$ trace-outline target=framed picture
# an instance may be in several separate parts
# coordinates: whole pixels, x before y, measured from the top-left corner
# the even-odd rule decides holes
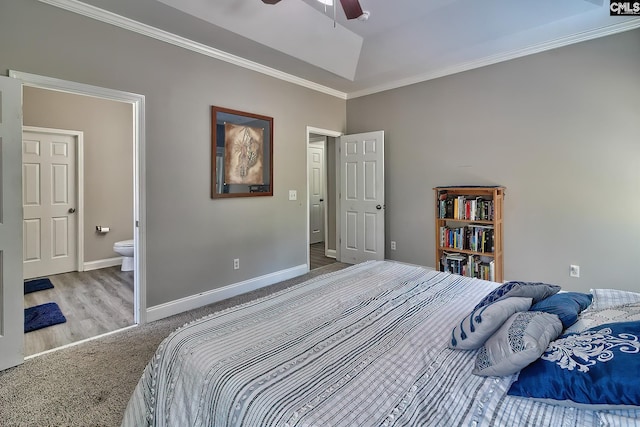
[[[211,147],[212,153],[211,198],[220,198],[262,196],[273,196],[273,118],[266,116],[213,106],[211,110]]]

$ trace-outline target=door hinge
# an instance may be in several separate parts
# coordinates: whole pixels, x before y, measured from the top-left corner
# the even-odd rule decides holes
[[[135,222],[135,227],[138,228],[139,226],[139,222],[137,219]]]

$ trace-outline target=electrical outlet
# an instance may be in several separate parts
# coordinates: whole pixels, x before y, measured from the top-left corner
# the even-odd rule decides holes
[[[391,240],[390,245],[391,250],[396,250],[396,241],[392,241]]]
[[[580,267],[577,265],[570,265],[570,277],[574,277],[579,278],[580,276]]]
[[[297,190],[289,190],[289,199],[290,201],[294,201],[297,200]]]
[[[233,266],[234,270],[238,270],[239,268],[239,258],[238,260],[237,258],[233,260]]]

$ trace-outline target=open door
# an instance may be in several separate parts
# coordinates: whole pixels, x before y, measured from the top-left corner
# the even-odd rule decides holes
[[[309,215],[309,221],[310,225],[309,230],[309,238],[310,244],[325,242],[325,211],[324,207],[325,191],[325,154],[324,145],[309,145],[308,149],[308,167]]]
[[[385,229],[384,158],[384,130],[352,135],[345,135],[340,137],[340,178],[341,182],[340,197],[340,261],[353,264],[369,260],[382,260],[385,256]]]
[[[0,77],[0,225],[0,371],[23,363],[24,307],[22,253],[23,240],[22,233],[22,195],[21,161],[22,133],[22,81],[6,77]]]

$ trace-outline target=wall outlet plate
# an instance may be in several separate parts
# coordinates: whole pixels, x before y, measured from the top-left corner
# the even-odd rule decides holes
[[[297,190],[289,190],[289,199],[290,201],[294,201],[297,200]]]
[[[576,278],[580,277],[580,267],[577,265],[570,265],[570,277],[576,277]]]

